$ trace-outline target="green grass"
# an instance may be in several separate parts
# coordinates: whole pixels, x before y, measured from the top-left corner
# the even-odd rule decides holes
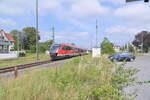
[[[135,69],[130,68],[128,69],[125,68],[121,65],[117,65],[111,62],[106,58],[108,57],[103,56],[99,59],[92,59],[89,55],[87,56],[74,58],[63,66],[59,67],[44,69],[40,70],[36,70],[28,72],[23,76],[19,77],[16,79],[6,80],[8,79],[1,79],[0,86],[0,100],[133,100],[133,98],[125,95],[125,93],[123,89],[134,84],[135,78],[132,76],[138,71]]]
[[[24,64],[35,62],[36,62],[36,54],[27,54],[26,57],[22,57],[10,59],[0,59],[0,67],[13,66],[13,65]],[[44,54],[39,54],[39,61],[42,61],[50,59],[49,55],[47,55],[43,53]]]
[[[135,53],[135,56],[143,56],[143,53]]]

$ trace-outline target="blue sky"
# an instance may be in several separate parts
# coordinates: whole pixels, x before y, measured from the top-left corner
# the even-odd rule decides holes
[[[110,41],[118,45],[122,45],[128,43],[132,41],[134,37],[134,35],[143,30],[150,31],[150,3],[145,4],[143,1],[139,2],[127,3],[123,0],[39,0],[39,28],[41,37],[41,41],[45,41],[51,39],[51,26],[55,26],[56,41],[59,43],[75,43],[75,44],[83,47],[88,48],[95,45],[95,25],[96,20],[97,18],[99,27],[98,38],[100,44],[104,37],[108,37]],[[35,0],[0,0],[0,29],[4,29],[7,33],[13,29],[21,30],[23,28],[29,26],[35,26]]]

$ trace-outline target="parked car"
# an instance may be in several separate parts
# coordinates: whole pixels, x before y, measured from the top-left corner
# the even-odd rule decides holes
[[[135,57],[133,53],[128,52],[125,52],[121,53],[110,56],[109,57],[111,61],[128,61],[135,60]]]

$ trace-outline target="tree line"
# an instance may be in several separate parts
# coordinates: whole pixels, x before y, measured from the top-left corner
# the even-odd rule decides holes
[[[15,41],[14,47],[13,50],[26,50],[28,52],[35,53],[36,51],[36,28],[32,27],[27,27],[23,28],[20,32],[20,30],[12,30],[10,33],[13,37]],[[132,44],[127,44],[121,48],[122,51],[127,50],[130,52],[134,52],[136,50],[134,50],[135,48],[143,51],[144,52],[148,52],[150,49],[150,32],[146,31],[141,31],[143,32],[140,32],[136,35],[135,36],[134,41],[133,39]],[[114,44],[109,41],[108,38],[105,37],[101,45],[101,47],[102,53],[113,54],[115,53],[115,51],[113,47],[114,47]],[[49,50],[50,47],[53,42],[52,40],[49,40],[44,42],[40,42],[38,43],[39,47],[37,48],[39,48],[39,52],[46,52],[44,51]],[[40,40],[40,36],[38,33],[38,40]]]
[[[134,38],[134,40],[130,43],[129,44],[125,44],[124,46],[120,48],[120,51],[136,52],[141,52],[146,53],[150,51],[150,32],[146,31],[142,31],[138,33],[137,33]],[[115,52],[114,47],[113,49],[114,45],[114,44],[109,41],[108,38],[105,37],[101,45],[101,49],[102,53],[109,54],[114,54]]]
[[[150,47],[150,32],[146,31],[141,31],[143,32],[139,32],[136,36],[135,34],[135,38],[132,43],[137,49],[141,49],[143,52],[147,53],[149,51]]]
[[[28,52],[35,53],[36,51],[36,28],[32,27],[26,27],[21,30],[22,31],[16,30],[12,30],[10,33],[13,37],[15,41],[14,47],[13,50],[19,50],[17,49],[22,50],[26,50]],[[37,48],[39,48],[39,52],[44,52],[49,49],[51,44],[52,44],[52,40],[47,40],[49,41],[41,42],[38,43],[39,47]],[[40,36],[38,33],[38,41],[40,40]]]

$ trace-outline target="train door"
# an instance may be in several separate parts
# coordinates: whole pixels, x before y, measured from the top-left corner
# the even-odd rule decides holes
[[[72,47],[70,49],[71,56],[75,56],[75,49],[76,48]]]
[[[67,53],[67,48],[68,47],[64,46],[63,45],[61,53],[64,57]]]
[[[67,56],[71,56],[72,52],[71,54],[71,47],[70,46],[66,46],[66,52]]]

